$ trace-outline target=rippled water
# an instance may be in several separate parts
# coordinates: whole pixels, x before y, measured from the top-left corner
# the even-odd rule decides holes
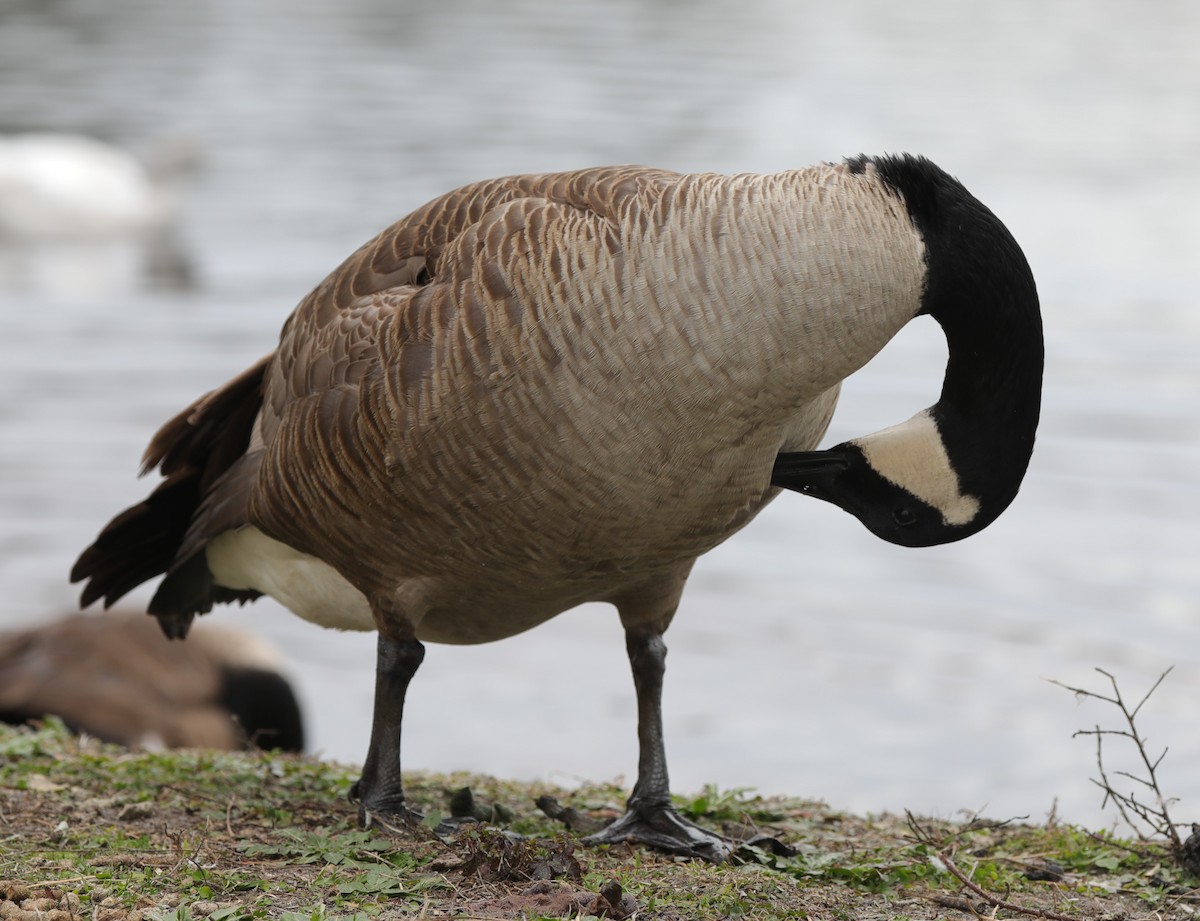
[[[676,788],[711,782],[815,796],[848,808],[1043,815],[1055,799],[1066,818],[1099,822],[1090,742],[1069,735],[1111,715],[1048,684],[1047,677],[1098,685],[1092,666],[1116,672],[1136,694],[1172,663],[1177,669],[1148,707],[1150,742],[1171,745],[1163,776],[1191,819],[1200,805],[1193,706],[1200,697],[1200,382],[1199,284],[1200,6],[1163,0],[1150,17],[1140,2],[957,4],[742,2],[491,3],[457,0],[419,3],[197,0],[192,3],[0,3],[0,131],[51,129],[89,132],[146,154],[186,142],[202,157],[177,230],[195,285],[173,290],[146,283],[133,245],[1,253],[0,422],[0,625],[34,622],[72,607],[76,592],[64,580],[73,557],[109,516],[149,488],[132,476],[149,433],[184,404],[265,353],[294,303],[351,249],[404,211],[457,184],[495,174],[633,161],[682,169],[771,171],[867,150],[922,151],[957,174],[1006,221],[1025,248],[1039,281],[1047,324],[1047,381],[1040,444],[1020,499],[998,523],[968,542],[920,552],[883,545],[836,509],[788,495],[699,564],[668,640],[667,733]],[[406,765],[569,780],[631,774],[636,762],[632,691],[615,614],[589,605],[507,642],[474,648],[431,647],[406,713]],[[369,731],[373,639],[318,630],[266,602],[212,616],[261,629],[285,649],[309,710],[314,744],[332,758],[360,761]],[[829,443],[901,420],[935,399],[945,352],[935,327],[915,324],[847,386]]]

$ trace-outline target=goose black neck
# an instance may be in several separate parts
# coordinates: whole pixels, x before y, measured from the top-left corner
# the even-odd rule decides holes
[[[852,160],[851,169],[862,171],[872,162],[883,181],[900,195],[925,245],[926,279],[921,312],[929,314],[944,328],[949,356],[941,396],[931,411],[965,492],[995,497],[993,512],[999,514],[1015,494],[1029,462],[1039,417],[1044,353],[1041,316],[1035,282],[1020,247],[1000,220],[953,178],[926,159],[903,156]]]

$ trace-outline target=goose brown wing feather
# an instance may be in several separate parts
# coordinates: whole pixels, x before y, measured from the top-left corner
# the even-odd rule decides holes
[[[375,332],[384,316],[407,314],[414,295],[428,284],[449,284],[458,288],[476,272],[484,273],[501,257],[502,238],[514,229],[505,216],[503,206],[523,200],[526,212],[550,205],[565,205],[609,220],[653,186],[661,187],[678,178],[676,173],[639,167],[608,167],[564,173],[513,176],[471,184],[436,198],[378,234],[352,254],[302,301],[284,326],[278,353],[266,378],[265,438],[273,436],[273,423],[287,403],[332,386],[354,383],[377,356],[374,350]],[[418,328],[438,321],[422,315],[422,303],[416,303],[413,322]],[[474,245],[481,227],[490,228],[481,245]]]
[[[261,431],[265,454],[250,506],[252,521],[270,536],[331,563],[345,574],[363,570],[364,559],[397,578],[403,563],[362,520],[428,514],[420,498],[394,483],[399,469],[432,427],[461,420],[467,414],[496,412],[486,401],[491,386],[517,371],[538,375],[554,365],[560,332],[542,323],[547,291],[556,283],[544,269],[564,275],[573,269],[563,257],[565,236],[584,235],[591,245],[615,258],[619,244],[614,228],[624,208],[675,180],[675,173],[624,167],[492,180],[454,191],[417,210],[360,248],[303,301],[284,329],[277,357],[267,374]],[[527,288],[535,276],[541,292]]]
[[[141,582],[168,571],[151,607],[161,617],[180,620],[169,632],[181,636],[193,612],[208,610],[212,602],[255,595],[215,587],[198,554],[222,531],[254,522],[274,536],[333,562],[356,562],[363,549],[336,533],[343,527],[361,531],[356,522],[370,501],[389,501],[393,516],[406,513],[405,496],[388,487],[389,466],[404,450],[413,450],[412,426],[431,423],[447,393],[461,406],[496,369],[495,345],[530,350],[542,365],[553,360],[555,347],[543,329],[524,343],[514,337],[528,320],[536,331],[537,312],[507,280],[504,261],[529,257],[528,246],[551,255],[550,224],[589,221],[601,229],[632,203],[677,180],[676,174],[633,166],[497,179],[466,186],[429,202],[366,243],[308,295],[284,325],[278,349],[169,420],[152,439],[143,460],[143,471],[158,467],[166,479],[148,499],[116,517],[79,559],[72,572],[73,581],[88,579],[82,604],[101,598],[108,604]],[[551,275],[571,272],[560,255],[547,267]],[[514,334],[496,339],[495,330]]]
[[[293,436],[279,443],[280,453],[264,475],[273,488],[290,495],[290,504],[309,501],[301,483],[288,481],[287,473],[305,462],[312,465],[312,476],[332,482],[335,468],[364,476],[375,476],[379,452],[364,445],[354,422],[367,405],[359,400],[359,386],[366,375],[381,381],[386,360],[379,348],[383,327],[399,317],[404,323],[403,343],[394,356],[409,372],[421,367],[435,328],[444,328],[452,321],[454,300],[461,297],[478,320],[479,300],[463,287],[464,278],[496,256],[471,245],[480,225],[512,230],[505,212],[518,203],[522,210],[538,210],[547,200],[528,197],[541,192],[558,198],[591,196],[601,206],[594,187],[573,174],[542,177],[528,176],[483,182],[448,193],[393,225],[358,250],[309,294],[285,324],[277,352],[267,366],[263,386],[263,404],[247,463],[226,466],[227,475],[210,486],[175,561],[179,565],[220,532],[241,523],[230,510],[245,508],[257,481],[260,458],[253,456],[260,444],[276,444],[285,421]],[[152,445],[153,456],[171,458],[169,452]],[[437,298],[417,297],[428,288],[440,292]],[[175,420],[176,426],[192,418],[186,412]],[[454,254],[444,266],[443,255],[448,249]],[[491,236],[498,246],[505,232]],[[382,409],[381,423],[391,416]]]

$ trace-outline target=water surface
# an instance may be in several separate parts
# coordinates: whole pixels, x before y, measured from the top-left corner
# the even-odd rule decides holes
[[[203,157],[177,228],[195,283],[186,291],[147,285],[135,247],[6,252],[0,348],[0,625],[26,624],[69,609],[77,596],[64,574],[101,524],[152,485],[133,478],[141,450],[158,423],[268,350],[292,305],[349,251],[396,217],[451,186],[487,176],[621,161],[715,171],[776,170],[864,151],[921,151],[949,168],[998,213],[1022,242],[1039,281],[1047,327],[1046,407],[1036,455],[1020,498],[995,526],[964,543],[917,552],[882,544],[836,508],[785,495],[744,532],[700,561],[669,639],[666,727],[676,788],[711,782],[821,797],[842,808],[1043,815],[1054,804],[1065,818],[1100,822],[1091,743],[1070,733],[1114,716],[1047,683],[1048,677],[1102,688],[1093,666],[1118,673],[1132,695],[1176,665],[1144,717],[1152,744],[1171,744],[1162,777],[1193,820],[1200,800],[1193,708],[1200,695],[1200,388],[1198,286],[1200,175],[1200,6],[1164,0],[1150,17],[1137,1],[1051,4],[741,2],[430,2],[202,1],[9,2],[0,7],[0,130],[83,130],[146,154],[183,141]],[[615,613],[594,604],[508,642],[473,648],[430,647],[406,712],[406,766],[564,780],[631,775],[636,761],[632,690]],[[369,731],[373,638],[320,631],[265,602],[211,616],[260,630],[284,648],[308,708],[315,747],[334,759],[361,761]],[[945,351],[935,326],[916,323],[847,385],[828,443],[895,423],[935,400]]]

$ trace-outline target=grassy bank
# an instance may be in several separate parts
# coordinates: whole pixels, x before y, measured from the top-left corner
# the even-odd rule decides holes
[[[576,846],[578,835],[541,815],[533,801],[547,793],[595,818],[614,814],[625,794],[616,787],[598,786],[572,791],[465,775],[410,775],[410,799],[427,814],[427,825],[396,835],[360,831],[345,791],[357,774],[351,768],[300,757],[207,752],[137,753],[74,739],[53,724],[36,730],[0,730],[0,917],[34,921],[232,918],[581,917],[678,919],[743,918],[889,918],[998,917],[1191,919],[1200,906],[1191,885],[1159,850],[1070,827],[850,816],[811,801],[760,798],[712,789],[679,802],[692,818],[740,839],[765,831],[790,848],[744,847],[730,865],[713,866],[633,848],[587,849]],[[471,789],[473,805],[460,793],[457,806],[493,820],[447,836],[433,833],[454,792]],[[496,827],[528,836],[514,840]]]

